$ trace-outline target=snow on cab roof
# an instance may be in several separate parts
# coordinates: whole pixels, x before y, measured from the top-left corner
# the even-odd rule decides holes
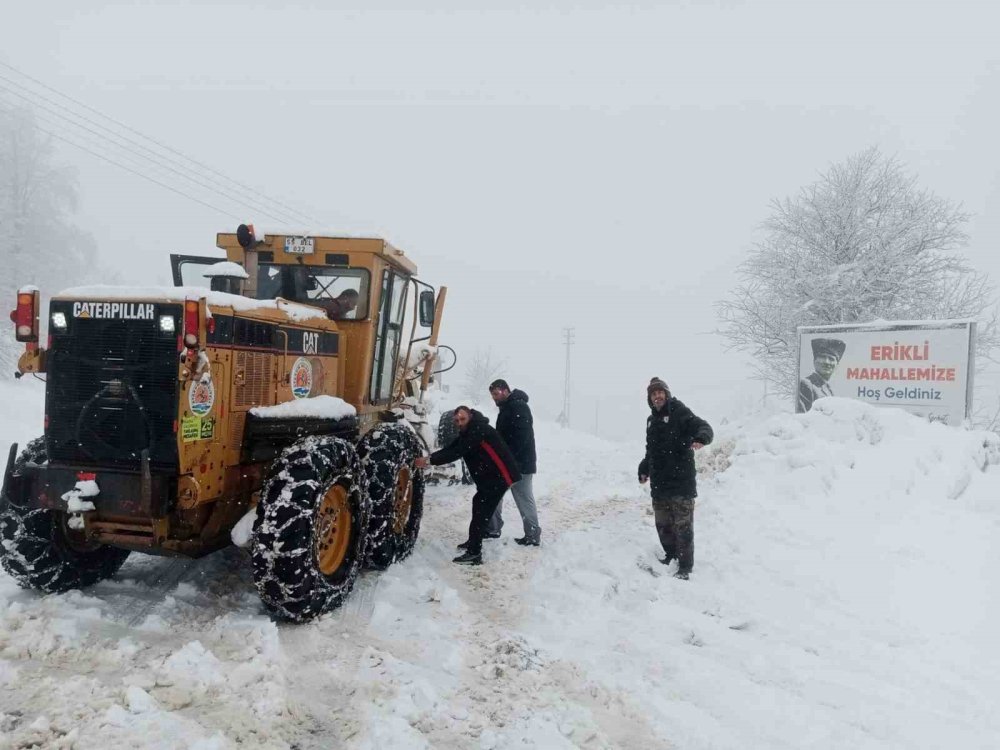
[[[241,264],[231,261],[222,261],[208,266],[203,275],[205,278],[223,277],[227,277],[243,279],[249,279],[249,275]]]
[[[187,299],[193,298],[198,299],[205,298],[208,304],[223,307],[228,307],[241,312],[265,309],[275,309],[283,311],[293,320],[306,320],[316,318],[327,318],[326,312],[322,309],[281,299],[265,300],[257,300],[237,295],[214,291],[199,287],[184,286],[180,287],[155,287],[95,285],[69,288],[56,295],[57,298],[100,300],[126,299],[133,300],[137,298],[156,301],[182,303]]]
[[[364,230],[358,233],[341,229],[322,228],[312,228],[308,229],[262,225],[254,223],[254,235],[259,238],[272,236],[297,237],[317,237],[333,239],[360,239],[386,241],[376,232]]]

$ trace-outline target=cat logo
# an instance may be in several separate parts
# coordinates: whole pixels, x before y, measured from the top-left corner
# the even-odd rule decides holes
[[[305,354],[317,354],[319,346],[319,338],[320,334],[317,332],[309,333],[311,332],[303,332],[303,350]]]

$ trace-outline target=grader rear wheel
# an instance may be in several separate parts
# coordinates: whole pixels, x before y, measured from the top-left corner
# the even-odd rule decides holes
[[[79,532],[69,528],[67,513],[47,508],[31,509],[17,505],[7,497],[0,497],[0,565],[22,587],[54,593],[90,586],[115,574],[129,555],[129,551],[90,542]],[[43,437],[30,441],[15,462],[12,470],[17,474],[29,463],[42,464],[48,460]]]
[[[346,441],[331,437],[309,437],[287,448],[274,463],[261,493],[251,547],[254,582],[267,609],[280,618],[299,622],[309,620],[342,604],[353,587],[365,558],[366,528],[370,512],[366,483],[355,448]]]

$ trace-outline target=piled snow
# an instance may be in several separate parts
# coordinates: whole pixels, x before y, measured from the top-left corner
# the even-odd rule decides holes
[[[242,279],[248,279],[249,275],[246,271],[243,266],[238,263],[230,261],[222,261],[208,266],[203,275],[205,278],[224,277],[232,277]]]
[[[253,526],[256,520],[257,512],[256,506],[254,506],[235,524],[230,534],[232,543],[236,546],[242,548],[248,546],[252,538]]]
[[[828,399],[806,416],[781,415],[726,433],[699,457],[705,466],[732,464],[722,475],[703,474],[696,519],[696,563],[691,582],[676,582],[654,558],[658,551],[648,527],[639,535],[632,523],[569,531],[545,559],[528,586],[524,633],[637,710],[650,731],[677,747],[990,747],[1000,735],[1000,721],[988,706],[1000,698],[999,648],[994,624],[1000,615],[1000,598],[995,594],[1000,556],[992,539],[1000,523],[1000,483],[995,466],[1000,454],[997,436],[933,425],[896,410],[881,410],[856,402]],[[590,602],[586,618],[566,616]]]
[[[437,355],[438,351],[438,347],[432,346],[426,342],[418,342],[413,344],[412,348],[410,349],[408,361],[406,365],[407,369],[414,369],[421,365],[426,361]]]
[[[864,328],[881,329],[887,326],[913,326],[930,328],[961,324],[977,323],[976,318],[956,318],[954,319],[924,320],[894,320],[878,319],[864,323],[859,323],[806,326],[808,330],[813,331],[832,330],[830,331],[843,330],[846,325],[852,328]]]
[[[543,533],[541,548],[519,548],[520,522],[508,496],[503,539],[485,543],[486,565],[470,569],[449,562],[467,529],[471,487],[429,487],[420,539],[412,557],[382,573],[365,574],[343,608],[307,626],[277,626],[262,613],[243,552],[233,549],[195,562],[133,556],[115,578],[85,591],[45,597],[20,589],[0,575],[0,735],[13,746],[131,748],[619,748],[994,748],[1000,735],[1000,642],[994,633],[1000,617],[1000,443],[995,435],[930,424],[898,411],[827,398],[806,415],[780,414],[718,427],[718,441],[698,454],[701,471],[692,580],[678,581],[660,564],[647,491],[636,480],[643,425],[636,424],[636,444],[627,447],[538,422],[539,472],[535,481]]]
[[[353,406],[339,398],[327,395],[323,395],[310,398],[304,398],[265,407],[254,407],[249,411],[255,417],[270,419],[291,418],[316,418],[337,420],[356,416],[357,412]]]
[[[300,321],[318,318],[327,319],[326,312],[322,309],[281,299],[269,300],[255,300],[243,296],[208,290],[201,287],[153,287],[96,285],[65,289],[54,298],[87,301],[99,301],[121,299],[141,299],[164,303],[182,303],[188,299],[198,299],[205,298],[208,304],[219,307],[227,307],[239,312],[267,309],[277,309],[286,313],[291,319]]]

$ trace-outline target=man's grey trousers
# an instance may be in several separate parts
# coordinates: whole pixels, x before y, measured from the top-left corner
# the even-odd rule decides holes
[[[511,486],[511,491],[524,525],[524,533],[527,540],[534,542],[540,541],[540,528],[538,520],[536,503],[533,492],[533,474],[524,475],[520,481]],[[499,535],[503,526],[502,499],[491,518],[487,532],[492,535]]]

